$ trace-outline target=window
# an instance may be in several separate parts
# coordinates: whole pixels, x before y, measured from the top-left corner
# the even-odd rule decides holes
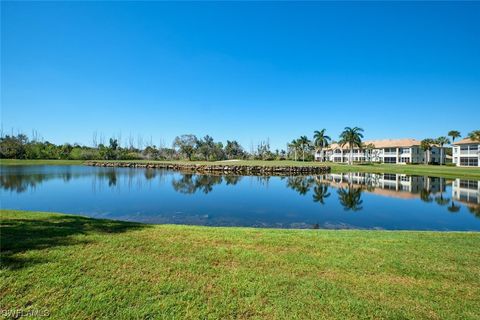
[[[470,147],[470,151],[478,151],[478,145],[471,145]]]
[[[460,145],[460,150],[463,151],[468,151],[468,145],[462,145],[461,147]]]
[[[397,175],[395,174],[384,174],[383,179],[384,177],[384,180],[396,181],[396,179]]]
[[[384,163],[396,163],[396,157],[384,157]]]
[[[467,189],[471,189],[476,190],[478,187],[478,181],[468,180],[460,180],[460,185],[459,183],[460,188]]]
[[[401,148],[400,151],[402,153],[410,153],[410,148]]]
[[[463,166],[478,166],[478,158],[460,157],[460,165]]]
[[[410,163],[410,158],[406,157],[401,157],[400,160],[401,163]]]

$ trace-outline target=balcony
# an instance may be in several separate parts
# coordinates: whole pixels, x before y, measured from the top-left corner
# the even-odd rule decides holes
[[[479,155],[479,151],[477,150],[461,150],[459,154],[461,155],[459,156],[477,156]]]

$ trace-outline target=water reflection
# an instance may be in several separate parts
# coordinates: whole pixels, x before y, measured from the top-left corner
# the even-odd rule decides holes
[[[480,218],[480,182],[476,180],[455,179],[452,184],[452,207],[454,204],[454,200],[466,205],[471,213]],[[460,210],[452,211],[453,212],[457,212]],[[457,208],[458,206],[454,207]]]
[[[16,167],[1,167],[0,186],[2,193],[2,207],[32,210],[44,210],[91,214],[102,212],[107,215],[120,211],[124,212],[121,219],[143,221],[144,215],[162,212],[163,216],[149,217],[148,222],[289,227],[367,227],[416,229],[419,222],[425,225],[419,229],[472,229],[471,221],[462,223],[458,227],[444,216],[431,218],[439,212],[448,212],[453,220],[467,212],[480,219],[480,184],[478,180],[446,179],[432,177],[389,174],[353,173],[282,177],[190,174],[154,169],[104,168],[76,166],[57,167],[53,166]],[[403,222],[398,218],[406,212],[413,216]],[[64,193],[62,200],[55,196],[60,193]],[[345,212],[360,213],[348,216]],[[75,205],[69,201],[77,200],[79,204]],[[292,190],[299,197],[291,196]],[[180,196],[173,196],[172,191]]]

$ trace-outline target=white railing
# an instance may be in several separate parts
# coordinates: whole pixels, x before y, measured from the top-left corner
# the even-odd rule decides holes
[[[479,153],[479,151],[477,150],[461,150],[460,153],[460,155],[478,155]]]

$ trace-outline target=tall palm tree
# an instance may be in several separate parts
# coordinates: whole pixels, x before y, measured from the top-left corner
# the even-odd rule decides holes
[[[350,166],[352,163],[353,151],[354,147],[362,148],[363,129],[358,127],[350,128],[352,127],[345,127],[344,131],[340,134],[340,139],[339,143],[342,149],[344,145],[348,144],[350,149],[350,153],[349,162]]]
[[[456,138],[457,138],[461,137],[461,133],[460,132],[455,130],[452,130],[448,132],[448,137],[449,135],[452,139],[452,142],[454,142]]]
[[[426,138],[428,139],[423,139],[421,142],[421,148],[424,152],[425,158],[425,164],[428,164],[429,162],[429,153],[432,148],[434,142],[432,139]]]
[[[444,150],[443,146],[450,143],[450,140],[446,137],[443,136],[438,138],[434,141],[440,146],[440,165],[442,165],[443,156]]]
[[[305,161],[305,149],[309,146],[311,142],[307,137],[308,136],[301,136],[298,140],[299,143],[301,147],[302,153],[302,160]]]
[[[471,140],[480,142],[480,130],[475,130],[471,132],[470,132],[468,136]]]
[[[314,131],[314,145],[316,149],[316,152],[320,151],[321,152],[321,156],[322,162],[324,158],[323,155],[323,148],[329,147],[328,146],[331,140],[331,138],[325,134],[326,129],[323,129],[319,131]]]
[[[294,160],[297,161],[297,151],[299,147],[299,143],[297,139],[295,139],[291,141],[288,146],[289,146],[290,149],[293,149],[294,153]]]

